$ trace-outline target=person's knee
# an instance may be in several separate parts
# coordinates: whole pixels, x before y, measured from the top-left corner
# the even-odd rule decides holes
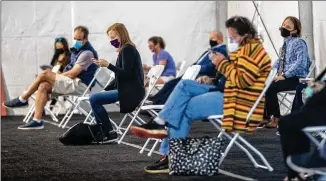
[[[92,106],[97,104],[97,102],[98,98],[97,98],[96,94],[92,94],[94,95],[91,95],[89,99],[90,103]]]
[[[52,72],[52,71],[47,69],[47,70],[42,71],[39,75],[39,78],[42,80],[46,80],[49,76],[50,72]]]
[[[187,80],[182,80],[177,84],[182,87],[183,86],[190,85],[194,83],[194,81],[193,80],[189,80],[185,79]]]

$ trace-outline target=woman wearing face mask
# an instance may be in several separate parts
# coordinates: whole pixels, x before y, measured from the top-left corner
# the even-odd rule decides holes
[[[114,89],[114,90],[93,94],[90,98],[91,107],[95,117],[96,123],[104,125],[104,131],[105,137],[103,141],[106,142],[111,142],[117,140],[117,133],[113,129],[108,116],[107,112],[103,106],[105,104],[109,104],[114,103],[118,101],[120,102],[120,113],[128,113],[133,111],[139,104],[142,100],[145,94],[144,82],[144,78],[141,59],[139,53],[134,44],[131,40],[128,32],[124,25],[119,23],[115,23],[108,28],[107,33],[109,39],[111,44],[116,50],[119,54],[115,65],[114,65],[103,59],[98,60],[94,59],[93,62],[102,67],[106,67],[115,73],[115,85],[110,87]]]
[[[163,84],[175,78],[176,74],[176,68],[175,63],[173,58],[165,49],[166,44],[162,38],[158,36],[153,36],[148,40],[149,48],[153,54],[153,61],[154,65],[164,65],[165,67],[163,72],[160,78],[157,82],[157,84]],[[144,71],[149,71],[151,67],[144,64],[143,67]]]
[[[247,128],[249,132],[254,131],[262,118],[264,104],[261,102],[252,116],[249,124],[246,128],[246,117],[250,109],[254,104],[260,93],[264,88],[264,83],[271,69],[270,59],[259,39],[257,39],[257,32],[250,20],[244,17],[235,16],[226,21],[226,26],[229,38],[230,58],[230,62],[223,54],[214,52],[211,56],[211,60],[216,66],[217,71],[224,75],[226,78],[224,93],[215,90],[215,86],[214,79],[207,79],[201,83],[189,80],[181,80],[171,94],[164,107],[157,117],[148,123],[141,126],[133,126],[131,129],[134,134],[141,137],[154,138],[164,138],[162,142],[160,151],[164,155],[161,160],[150,166],[145,167],[145,171],[152,173],[168,173],[168,138],[184,138],[188,136],[192,120],[202,120],[212,115],[224,115],[222,128],[229,130],[243,131]],[[166,125],[169,130],[164,130]]]
[[[54,46],[54,54],[53,56],[50,65],[52,66],[47,66],[45,65],[41,66],[41,69],[45,70],[46,69],[52,69],[52,72],[57,73],[62,73],[64,69],[70,62],[70,58],[71,54],[69,48],[67,40],[63,37],[58,37],[55,39]],[[53,99],[50,104],[50,110],[52,110],[57,101],[56,99]]]
[[[296,88],[299,84],[299,78],[305,78],[309,72],[310,60],[308,53],[308,48],[305,41],[301,37],[301,22],[295,17],[290,16],[285,18],[280,29],[280,33],[284,40],[283,46],[281,48],[279,53],[280,57],[272,67],[278,69],[278,74],[275,78],[274,81],[266,93],[266,98],[264,114],[264,118],[260,125],[260,126],[264,126],[264,124],[266,128],[276,128],[280,117],[280,112],[277,94],[280,92],[285,91],[296,90]]]
[[[62,37],[57,37],[55,40],[55,51],[52,59],[50,64],[53,66],[52,71],[52,72],[61,73],[62,73],[66,65],[68,65],[70,61],[70,53],[68,44],[66,39]]]

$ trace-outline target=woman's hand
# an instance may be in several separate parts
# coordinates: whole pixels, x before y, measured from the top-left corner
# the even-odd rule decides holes
[[[200,76],[202,77],[198,77],[196,80],[196,82],[205,84],[210,85],[211,85],[213,81],[212,80],[214,79],[212,79],[207,76]]]
[[[210,58],[213,64],[216,65],[221,61],[227,58],[222,54],[218,52],[212,52],[210,56]]]
[[[285,80],[285,77],[281,75],[280,76],[276,76],[274,79],[275,82],[282,80]]]
[[[92,61],[97,65],[103,67],[108,67],[110,63],[106,60],[104,59],[102,59],[98,60],[93,58]]]

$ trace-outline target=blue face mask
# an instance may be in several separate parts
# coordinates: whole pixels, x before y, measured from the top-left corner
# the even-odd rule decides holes
[[[310,87],[308,87],[304,89],[304,93],[307,98],[309,98],[313,96],[314,94],[314,90]]]
[[[83,45],[82,41],[76,40],[74,40],[73,44],[74,48],[79,49],[83,46]]]

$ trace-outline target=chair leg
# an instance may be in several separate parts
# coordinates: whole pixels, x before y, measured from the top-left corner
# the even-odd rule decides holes
[[[31,107],[23,120],[23,122],[27,123],[28,121],[29,123],[30,118],[34,111],[35,106],[35,102]]]
[[[159,140],[156,140],[152,148],[148,154],[148,156],[151,156],[156,147],[159,142]]]
[[[148,138],[142,148],[139,153],[142,154],[147,146],[151,139],[152,138]]]
[[[243,138],[240,136],[239,135],[239,140],[242,142],[255,153],[259,156],[264,163],[265,165],[265,167],[259,165],[257,166],[261,168],[268,169],[271,173],[273,170],[273,169],[270,165],[269,163],[263,155],[254,147],[248,142]]]

